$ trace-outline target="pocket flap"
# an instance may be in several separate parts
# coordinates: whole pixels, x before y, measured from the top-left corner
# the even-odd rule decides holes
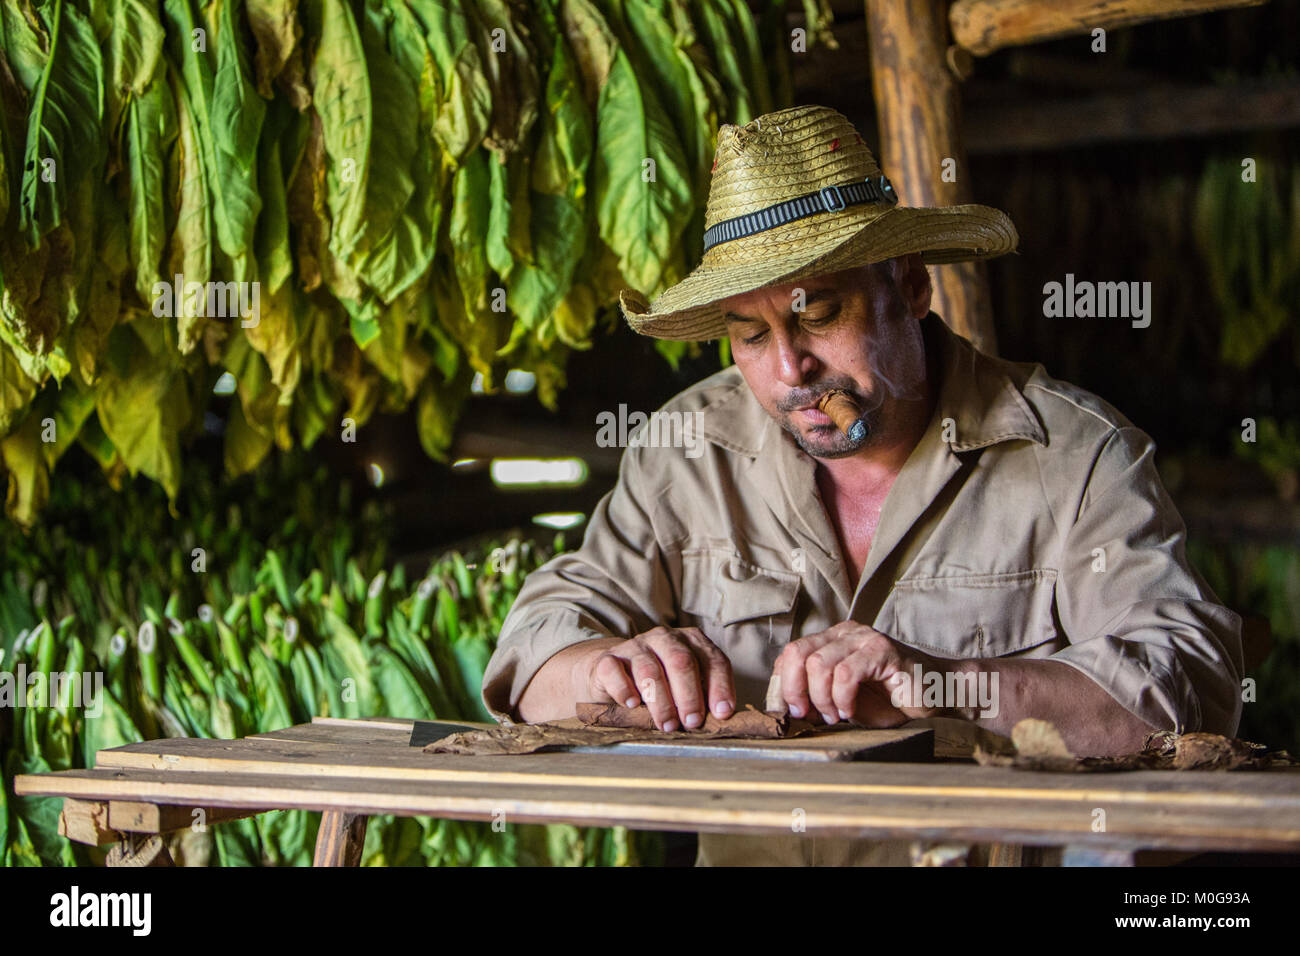
[[[1051,569],[1032,569],[1021,571],[966,574],[897,580],[893,596],[898,640],[950,656],[966,658],[1003,656],[1024,651],[1056,638],[1051,611],[1057,573]]]
[[[793,609],[798,595],[800,576],[794,572],[765,568],[743,560],[736,552],[710,551],[683,552],[682,610],[705,620],[719,621],[725,625],[752,619],[786,614]]]

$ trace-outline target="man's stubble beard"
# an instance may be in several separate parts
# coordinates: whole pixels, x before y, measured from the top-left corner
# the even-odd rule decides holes
[[[812,457],[831,460],[850,457],[878,444],[881,436],[881,409],[878,405],[861,416],[868,427],[867,438],[855,444],[833,424],[818,426],[810,431],[816,436],[825,436],[825,440],[815,445],[811,444],[804,433],[791,422],[789,413],[782,413],[780,420],[781,427],[788,432],[802,451]]]

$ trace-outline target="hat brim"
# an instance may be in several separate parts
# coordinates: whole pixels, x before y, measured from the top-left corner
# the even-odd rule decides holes
[[[703,341],[727,336],[721,300],[770,286],[919,252],[928,265],[994,258],[1015,251],[1019,239],[1015,228],[1005,213],[987,206],[969,204],[945,207],[895,207],[865,218],[843,214],[834,225],[811,219],[786,225],[734,243],[749,242],[754,253],[732,255],[732,261],[705,262],[650,303],[638,290],[623,290],[619,305],[628,324],[638,333],[659,338],[688,341]],[[761,254],[766,249],[776,254]]]

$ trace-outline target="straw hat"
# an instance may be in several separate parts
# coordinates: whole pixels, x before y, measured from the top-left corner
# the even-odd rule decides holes
[[[703,340],[727,336],[719,301],[737,294],[916,252],[929,264],[990,258],[1014,251],[1019,240],[1014,225],[1002,211],[974,204],[935,208],[904,207],[855,128],[838,112],[824,106],[801,106],[764,115],[743,126],[721,126],[706,213],[705,249],[700,266],[651,302],[635,289],[623,290],[619,299],[626,321],[638,333],[666,339]]]

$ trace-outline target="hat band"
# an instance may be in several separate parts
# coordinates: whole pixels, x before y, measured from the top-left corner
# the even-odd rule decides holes
[[[868,203],[882,202],[892,206],[898,203],[897,194],[885,175],[841,185],[834,185],[749,213],[720,222],[705,230],[703,250],[705,252],[722,243],[755,234],[820,213],[840,211],[850,206]]]

